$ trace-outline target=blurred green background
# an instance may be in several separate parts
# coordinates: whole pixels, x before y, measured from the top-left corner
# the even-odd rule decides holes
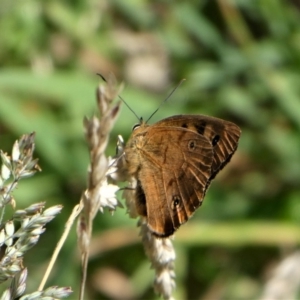
[[[67,218],[86,186],[86,173],[89,159],[82,126],[83,117],[96,113],[95,90],[100,80],[96,73],[106,76],[112,71],[125,85],[122,95],[138,116],[148,117],[183,77],[187,79],[152,119],[151,123],[175,114],[195,113],[211,115],[235,122],[243,129],[238,150],[231,162],[217,177],[210,187],[203,205],[189,222],[178,231],[175,239],[177,288],[174,295],[179,299],[256,299],[260,297],[271,270],[286,255],[295,251],[300,240],[298,226],[300,215],[300,1],[267,0],[263,1],[241,0],[212,1],[88,0],[63,1],[57,0],[0,0],[0,148],[9,153],[15,139],[25,133],[36,131],[36,155],[39,159],[43,172],[21,182],[16,195],[18,209],[39,201],[47,201],[47,206],[64,204],[63,213],[52,222],[36,247],[28,253],[24,263],[29,269],[28,292],[35,290],[57,241],[62,232]],[[152,289],[153,273],[143,251],[135,221],[129,218],[124,209],[119,209],[112,218],[108,212],[97,215],[88,276],[87,299],[158,299]],[[80,263],[76,243],[76,233],[74,228],[59,258],[48,285],[72,286],[74,290],[73,298],[77,298],[80,274]],[[118,133],[127,140],[133,124],[137,123],[135,116],[123,105],[120,116],[112,133],[108,155],[113,155]]]

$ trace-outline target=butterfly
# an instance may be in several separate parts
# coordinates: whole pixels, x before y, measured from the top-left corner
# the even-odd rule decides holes
[[[176,115],[162,120],[150,126],[142,121],[135,127],[124,149],[128,175],[136,179],[137,183],[135,190],[135,203],[138,214],[146,218],[147,225],[151,233],[158,237],[168,237],[192,216],[195,211],[202,203],[206,192],[211,182],[222,168],[228,163],[236,150],[241,132],[240,128],[233,123],[217,118],[201,115]]]

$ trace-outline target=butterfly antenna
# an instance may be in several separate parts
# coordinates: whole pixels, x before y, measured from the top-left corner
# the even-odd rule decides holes
[[[138,116],[133,110],[119,94],[118,96],[122,102],[126,105],[131,112],[135,115],[139,122],[141,121],[141,117],[140,119]],[[101,77],[101,78],[104,82],[108,82],[107,81],[103,75],[99,73],[96,74]]]
[[[182,79],[179,83],[171,92],[160,104],[156,110],[152,113],[145,123],[149,123],[148,122],[153,116],[160,108],[163,104],[167,102],[167,101],[173,94],[181,85],[186,79]]]
[[[133,110],[126,102],[119,94],[118,96],[121,100],[128,108],[131,112],[135,115],[139,122],[141,121],[141,117],[140,119],[138,116]]]

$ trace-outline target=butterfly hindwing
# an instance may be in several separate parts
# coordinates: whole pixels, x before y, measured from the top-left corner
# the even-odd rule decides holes
[[[210,175],[211,167],[213,160],[213,153],[211,145],[206,138],[192,131],[180,128],[172,128],[158,127],[153,130],[149,129],[147,133],[147,141],[139,151],[143,162],[140,167],[138,177],[145,195],[148,226],[155,235],[162,236],[168,236],[174,232],[179,226],[188,220],[188,219],[202,202]]]

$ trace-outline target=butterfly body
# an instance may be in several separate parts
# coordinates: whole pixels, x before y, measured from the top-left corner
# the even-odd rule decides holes
[[[207,189],[211,181],[219,171],[227,164],[237,147],[237,143],[240,135],[240,129],[235,124],[215,118],[199,115],[179,115],[164,119],[152,125],[148,125],[142,122],[133,132],[125,148],[125,157],[128,169],[128,175],[136,178],[137,182],[135,201],[138,214],[147,217],[148,227],[153,234],[160,237],[167,237],[173,234],[177,228],[188,220],[197,208],[201,205]]]

